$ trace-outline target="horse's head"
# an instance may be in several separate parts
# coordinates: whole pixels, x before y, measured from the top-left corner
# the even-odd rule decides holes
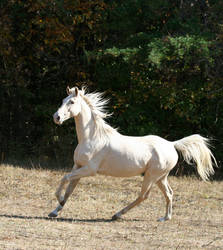
[[[71,88],[67,87],[67,92],[68,96],[64,99],[61,106],[53,116],[54,121],[55,123],[60,125],[65,121],[72,117],[74,117],[78,115],[80,113],[81,109],[81,100],[79,91],[77,87]]]

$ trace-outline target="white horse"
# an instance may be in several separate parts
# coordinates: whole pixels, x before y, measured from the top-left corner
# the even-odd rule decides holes
[[[172,213],[172,202],[173,192],[167,180],[167,176],[177,163],[178,159],[178,155],[177,151],[181,153],[185,161],[189,164],[196,163],[198,173],[203,180],[208,180],[209,176],[214,173],[212,161],[217,165],[216,161],[212,153],[208,147],[208,139],[198,135],[192,135],[173,142],[168,141],[160,137],[152,135],[140,137],[134,137],[122,135],[118,131],[107,124],[104,119],[109,115],[104,110],[107,100],[103,99],[101,93],[86,93],[85,89],[80,90],[76,87],[71,89],[67,86],[67,92],[68,96],[64,99],[62,105],[54,115],[54,122],[61,125],[66,120],[72,117],[75,119],[78,144],[74,152],[74,165],[72,171],[64,176],[55,194],[60,205],[48,215],[55,218],[64,205],[76,186],[81,177],[93,176],[97,174],[120,177],[129,177],[144,174],[141,191],[137,199],[112,217],[113,220],[117,219],[147,198],[153,185],[156,183],[164,195],[166,200],[166,215],[159,221],[163,221],[171,219]],[[64,197],[61,193],[66,183],[69,183],[66,189]]]

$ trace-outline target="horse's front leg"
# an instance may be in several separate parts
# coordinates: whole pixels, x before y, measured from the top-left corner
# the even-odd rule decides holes
[[[64,199],[64,198],[61,194],[63,189],[65,185],[69,180],[67,180],[67,178],[68,174],[66,174],[61,180],[60,184],[55,193],[55,195],[57,199],[60,204],[63,203]],[[76,164],[74,164],[74,165],[71,172],[72,173],[78,169],[79,168],[81,167]]]
[[[86,166],[78,168],[79,169],[74,168],[70,174],[65,175],[62,179],[60,184],[59,187],[56,192],[56,196],[58,200],[59,204],[58,207],[49,214],[50,217],[55,217],[57,216],[59,211],[62,210],[63,207],[67,200],[69,196],[73,191],[77,184],[80,179],[80,178],[90,176],[96,175],[97,169],[93,164]],[[67,182],[70,182],[65,193],[65,195],[63,198],[61,195],[62,190],[64,186]]]
[[[74,189],[77,185],[80,179],[77,179],[70,181],[69,185],[67,187],[64,197],[59,203],[59,204],[56,208],[56,209],[51,212],[48,216],[51,217],[56,217],[58,216],[58,212],[62,210],[62,209],[69,197],[72,193]]]

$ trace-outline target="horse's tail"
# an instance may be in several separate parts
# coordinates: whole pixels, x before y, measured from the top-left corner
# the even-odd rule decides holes
[[[192,164],[194,161],[196,164],[198,173],[203,180],[208,180],[210,175],[215,173],[214,172],[213,163],[217,166],[217,164],[216,160],[211,151],[209,148],[210,147],[209,140],[199,135],[195,134],[174,142],[174,147],[182,154],[183,158],[188,164]]]

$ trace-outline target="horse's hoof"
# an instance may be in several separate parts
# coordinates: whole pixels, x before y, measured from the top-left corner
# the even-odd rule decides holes
[[[113,221],[121,219],[121,216],[116,214],[112,217],[112,221]]]
[[[49,215],[48,213],[48,217],[54,218],[58,216],[59,215],[53,212],[52,211]]]
[[[160,222],[164,222],[171,219],[170,217],[163,217],[161,218],[160,218],[156,221]]]

